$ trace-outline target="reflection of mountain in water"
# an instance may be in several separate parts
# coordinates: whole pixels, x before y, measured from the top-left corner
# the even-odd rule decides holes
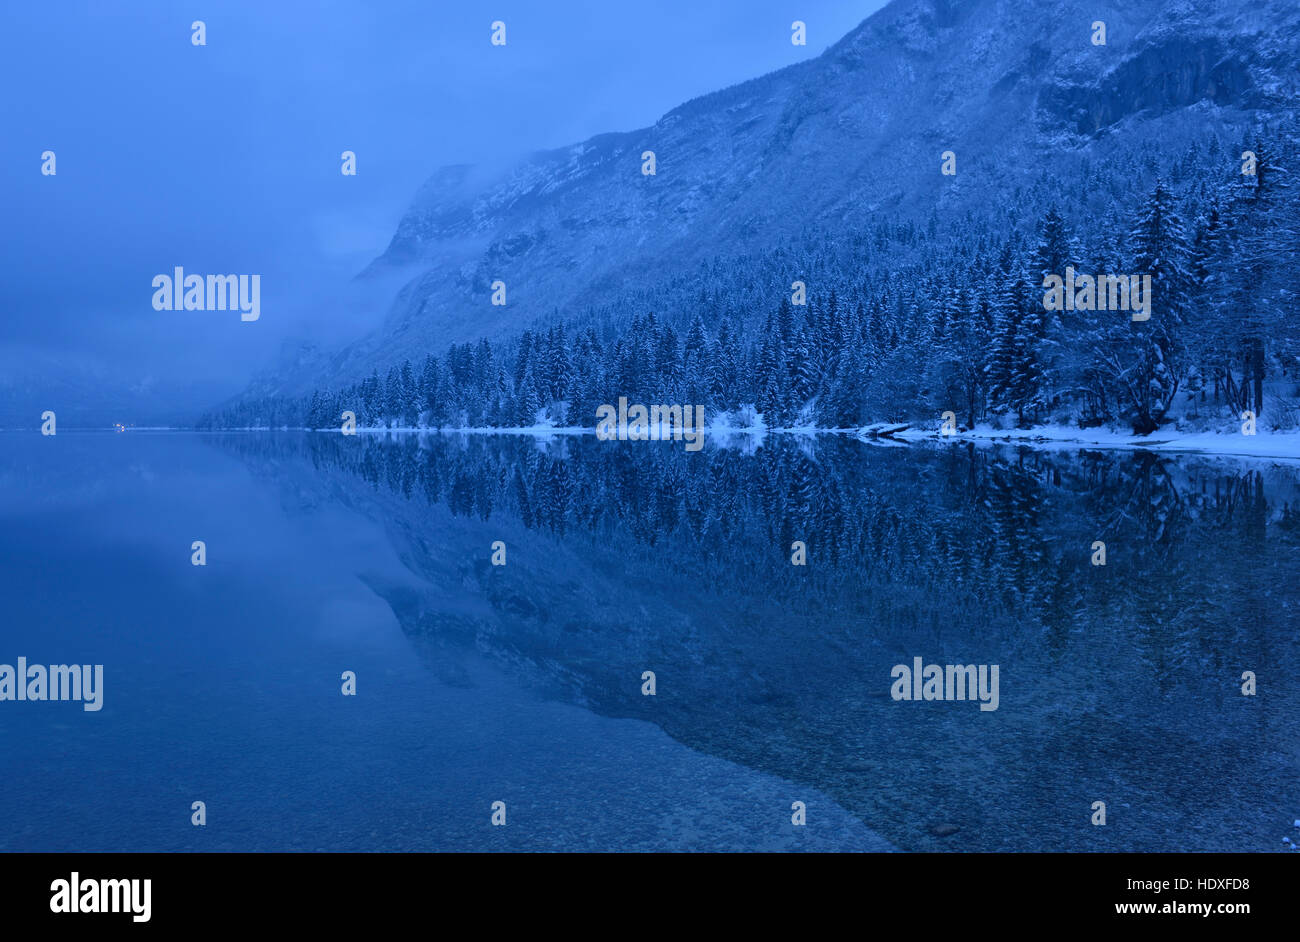
[[[424,594],[371,581],[442,678],[458,683],[457,659],[476,649],[545,693],[603,714],[649,719],[687,746],[821,789],[904,849],[1265,849],[1300,805],[1294,676],[1299,665],[1296,604],[1299,483],[1295,471],[1143,454],[1056,453],[969,447],[871,449],[851,441],[819,440],[815,449],[775,439],[754,454],[564,439],[549,448],[511,437],[227,436],[223,442],[294,489],[294,501],[327,498],[383,518],[409,567],[430,584]],[[888,696],[890,667],[919,655],[929,663],[1000,664],[1001,708],[982,714],[975,703],[895,703]],[[1259,697],[1240,696],[1242,671],[1259,674]],[[1108,803],[1108,826],[1089,825],[1091,802]],[[807,541],[809,565],[790,565],[790,544]],[[508,566],[490,566],[490,543],[507,543]],[[639,693],[644,670],[657,672],[657,697]],[[1106,566],[1089,563],[1095,540],[1107,543]],[[955,837],[932,836],[939,822],[961,826]]]

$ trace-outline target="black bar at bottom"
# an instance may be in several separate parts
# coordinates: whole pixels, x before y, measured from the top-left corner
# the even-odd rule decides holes
[[[1182,931],[1194,922],[1228,932],[1240,927],[1290,924],[1300,880],[1300,859],[1282,854],[823,855],[360,854],[0,854],[0,909],[7,929],[34,922],[94,931],[114,924],[131,930],[287,927],[297,930],[318,926],[333,932],[455,913],[494,927],[504,920],[603,924],[612,916],[625,918],[627,931],[654,930],[656,922],[671,916],[679,929],[690,912],[735,922],[783,917],[821,919],[842,911],[859,923],[893,917],[965,926],[1121,925],[1168,926]],[[118,912],[83,912],[117,907]]]

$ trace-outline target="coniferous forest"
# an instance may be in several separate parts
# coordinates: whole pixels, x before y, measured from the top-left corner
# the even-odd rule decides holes
[[[1049,205],[1034,224],[999,234],[995,224],[964,224],[937,251],[939,224],[883,226],[848,243],[824,233],[754,258],[701,266],[695,304],[575,320],[556,315],[507,342],[463,343],[442,351],[414,351],[386,370],[339,388],[319,388],[307,396],[246,399],[202,417],[201,428],[339,427],[343,411],[354,412],[361,427],[506,428],[544,425],[592,427],[597,406],[627,396],[631,401],[704,405],[711,420],[739,426],[853,428],[875,421],[936,421],[950,409],[961,423],[1024,427],[1047,423],[1127,427],[1145,435],[1176,417],[1223,424],[1249,409],[1267,429],[1300,425],[1296,348],[1297,296],[1289,281],[1297,263],[1300,213],[1294,182],[1298,135],[1293,125],[1253,143],[1253,173],[1224,145],[1191,149],[1143,190],[1133,192],[1127,213],[1113,206],[1101,223],[1070,226],[1071,205]],[[1150,317],[1143,321],[1117,310],[1047,310],[1043,279],[1069,267],[1083,274],[1151,275]],[[779,302],[755,311],[729,297],[729,286],[770,284]],[[892,255],[918,258],[903,268],[890,267]],[[854,258],[870,259],[857,278]]]

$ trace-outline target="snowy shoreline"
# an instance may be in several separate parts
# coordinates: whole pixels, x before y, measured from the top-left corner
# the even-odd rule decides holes
[[[910,444],[972,442],[1023,446],[1045,449],[1095,448],[1193,454],[1209,456],[1300,461],[1300,431],[1276,432],[1262,431],[1254,435],[1216,431],[1158,432],[1144,437],[1105,428],[1088,429],[1066,426],[1043,426],[1024,429],[998,429],[987,425],[943,435],[937,428],[925,429],[898,423],[898,430],[876,435],[872,431],[887,423],[859,427],[834,429],[806,426],[780,428],[719,426],[707,426],[701,430],[705,435],[721,440],[759,441],[770,433],[812,437],[824,435],[844,436],[873,445],[903,447]],[[485,427],[444,428],[410,427],[357,427],[356,435],[412,434],[499,435],[521,435],[539,437],[596,435],[594,427],[541,425],[509,428]],[[339,428],[263,427],[232,428],[154,427],[131,428],[127,431],[220,433],[293,431],[341,434]],[[653,430],[646,441],[676,442],[671,433],[656,434]],[[69,432],[109,432],[110,428],[73,428]],[[0,429],[9,432],[22,432],[30,429]]]
[[[1260,432],[1254,435],[1231,432],[1198,431],[1194,432],[1160,431],[1144,436],[1102,428],[1082,429],[1065,426],[1048,426],[1026,429],[996,429],[989,426],[978,426],[972,430],[942,436],[935,430],[909,429],[896,433],[892,437],[900,441],[915,442],[934,440],[945,441],[979,441],[1045,448],[1099,448],[1207,455],[1213,456],[1279,459],[1300,461],[1300,432]]]
[[[973,442],[1016,445],[1050,449],[1097,448],[1195,454],[1221,457],[1277,459],[1300,461],[1300,432],[1260,432],[1253,436],[1234,432],[1197,431],[1193,432],[1162,431],[1146,436],[1102,428],[1088,429],[1066,426],[1043,426],[1026,429],[999,429],[981,424],[972,430],[945,435],[934,429],[907,427],[887,435],[873,436],[867,430],[875,427],[832,429],[807,426],[786,428],[706,426],[702,433],[718,439],[761,439],[769,434],[812,436],[829,435],[846,436],[871,444],[903,446],[907,444]],[[433,429],[412,427],[359,427],[356,434],[435,434],[526,435],[538,437],[595,435],[594,427],[540,425],[510,428],[478,427]],[[649,441],[673,441],[671,433],[657,434],[652,430]],[[306,430],[339,435],[339,429]],[[212,430],[217,431],[253,431],[266,429]]]

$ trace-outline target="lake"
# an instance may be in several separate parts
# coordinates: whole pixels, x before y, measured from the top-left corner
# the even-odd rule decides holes
[[[592,436],[64,431],[0,435],[0,585],[7,601],[0,664],[103,664],[102,710],[72,702],[0,701],[0,848],[7,850],[532,850],[1277,851],[1300,809],[1300,465],[1278,461],[965,443],[880,446],[835,435],[711,441],[695,453],[674,442],[601,442]],[[997,666],[997,701],[911,697],[899,700],[898,666]],[[206,565],[192,565],[193,541],[203,541]],[[494,803],[504,802],[505,826],[493,825]]]

